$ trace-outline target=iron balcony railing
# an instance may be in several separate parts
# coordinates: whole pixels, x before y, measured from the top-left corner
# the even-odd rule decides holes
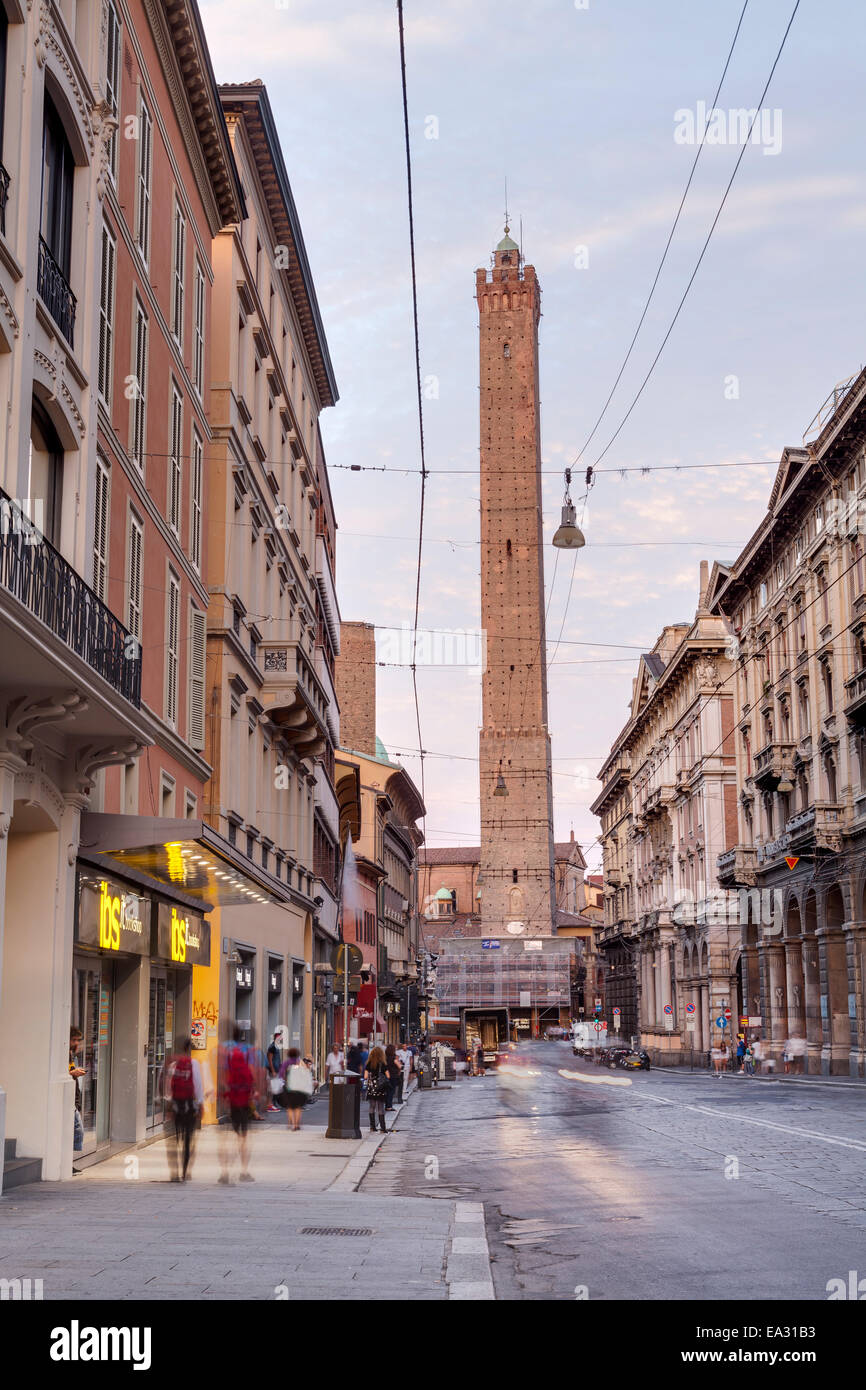
[[[7,206],[9,189],[11,180],[8,172],[0,162],[0,233],[5,236],[6,234],[6,210]]]
[[[20,506],[0,488],[0,585],[84,660],[121,695],[138,709],[141,702],[141,646],[85,582],[24,514]]]
[[[40,236],[38,272],[38,293],[49,312],[71,347],[75,346],[73,340],[76,309],[76,298],[44,238]]]

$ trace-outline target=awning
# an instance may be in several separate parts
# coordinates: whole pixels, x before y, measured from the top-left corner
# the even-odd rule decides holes
[[[253,864],[202,820],[82,812],[79,853],[88,862],[126,873],[132,880],[147,885],[161,885],[167,891],[204,909],[242,904],[290,901],[294,895],[269,872]]]

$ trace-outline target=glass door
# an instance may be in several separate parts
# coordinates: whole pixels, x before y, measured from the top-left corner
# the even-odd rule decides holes
[[[174,1051],[174,1020],[176,989],[175,972],[152,966],[150,984],[147,1086],[147,1127],[152,1128],[165,1123],[166,1107],[164,1072],[166,1059],[171,1057]]]
[[[77,1065],[84,1069],[84,1075],[78,1079],[84,1137],[84,1154],[89,1153],[108,1141],[110,1136],[109,1121],[114,968],[113,963],[106,959],[76,956],[73,965],[72,1027],[82,1032],[82,1044],[75,1058]]]

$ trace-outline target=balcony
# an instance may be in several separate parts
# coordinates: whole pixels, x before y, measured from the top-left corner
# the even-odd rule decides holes
[[[5,236],[6,234],[6,210],[7,206],[9,189],[11,180],[9,174],[1,162],[0,164],[0,233]]]
[[[117,692],[137,709],[141,702],[141,651],[137,642],[64,558],[35,528],[18,505],[0,488],[0,586],[14,597],[28,612],[65,643]]]
[[[38,293],[50,315],[70,346],[74,347],[74,330],[76,310],[76,298],[45,240],[40,235],[39,244],[38,277]]]
[[[841,840],[843,811],[838,803],[816,802],[815,804],[789,818],[786,824],[786,835],[792,851],[798,855],[812,850],[836,853],[841,850]]]
[[[325,751],[327,735],[327,697],[309,659],[297,642],[268,643],[263,648],[264,682],[261,693],[265,713],[277,726],[299,758],[314,759]]]
[[[775,790],[785,770],[790,768],[797,742],[790,740],[776,740],[768,744],[755,755],[753,779],[755,785],[765,791]]]
[[[843,711],[849,724],[852,728],[861,728],[866,726],[866,670],[862,670],[849,680],[845,682],[845,687],[848,698]]]
[[[724,887],[751,886],[755,883],[756,851],[752,846],[739,845],[717,856],[717,878],[720,885]]]

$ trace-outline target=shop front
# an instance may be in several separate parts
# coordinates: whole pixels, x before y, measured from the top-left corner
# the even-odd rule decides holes
[[[164,1070],[166,1061],[177,1049],[180,1038],[190,1034],[192,998],[192,966],[210,958],[210,931],[204,916],[178,903],[84,861],[78,862],[70,1029],[81,1037],[74,1040],[74,1062],[84,1073],[77,1079],[84,1143],[75,1160],[100,1157],[159,1131],[165,1122]]]

